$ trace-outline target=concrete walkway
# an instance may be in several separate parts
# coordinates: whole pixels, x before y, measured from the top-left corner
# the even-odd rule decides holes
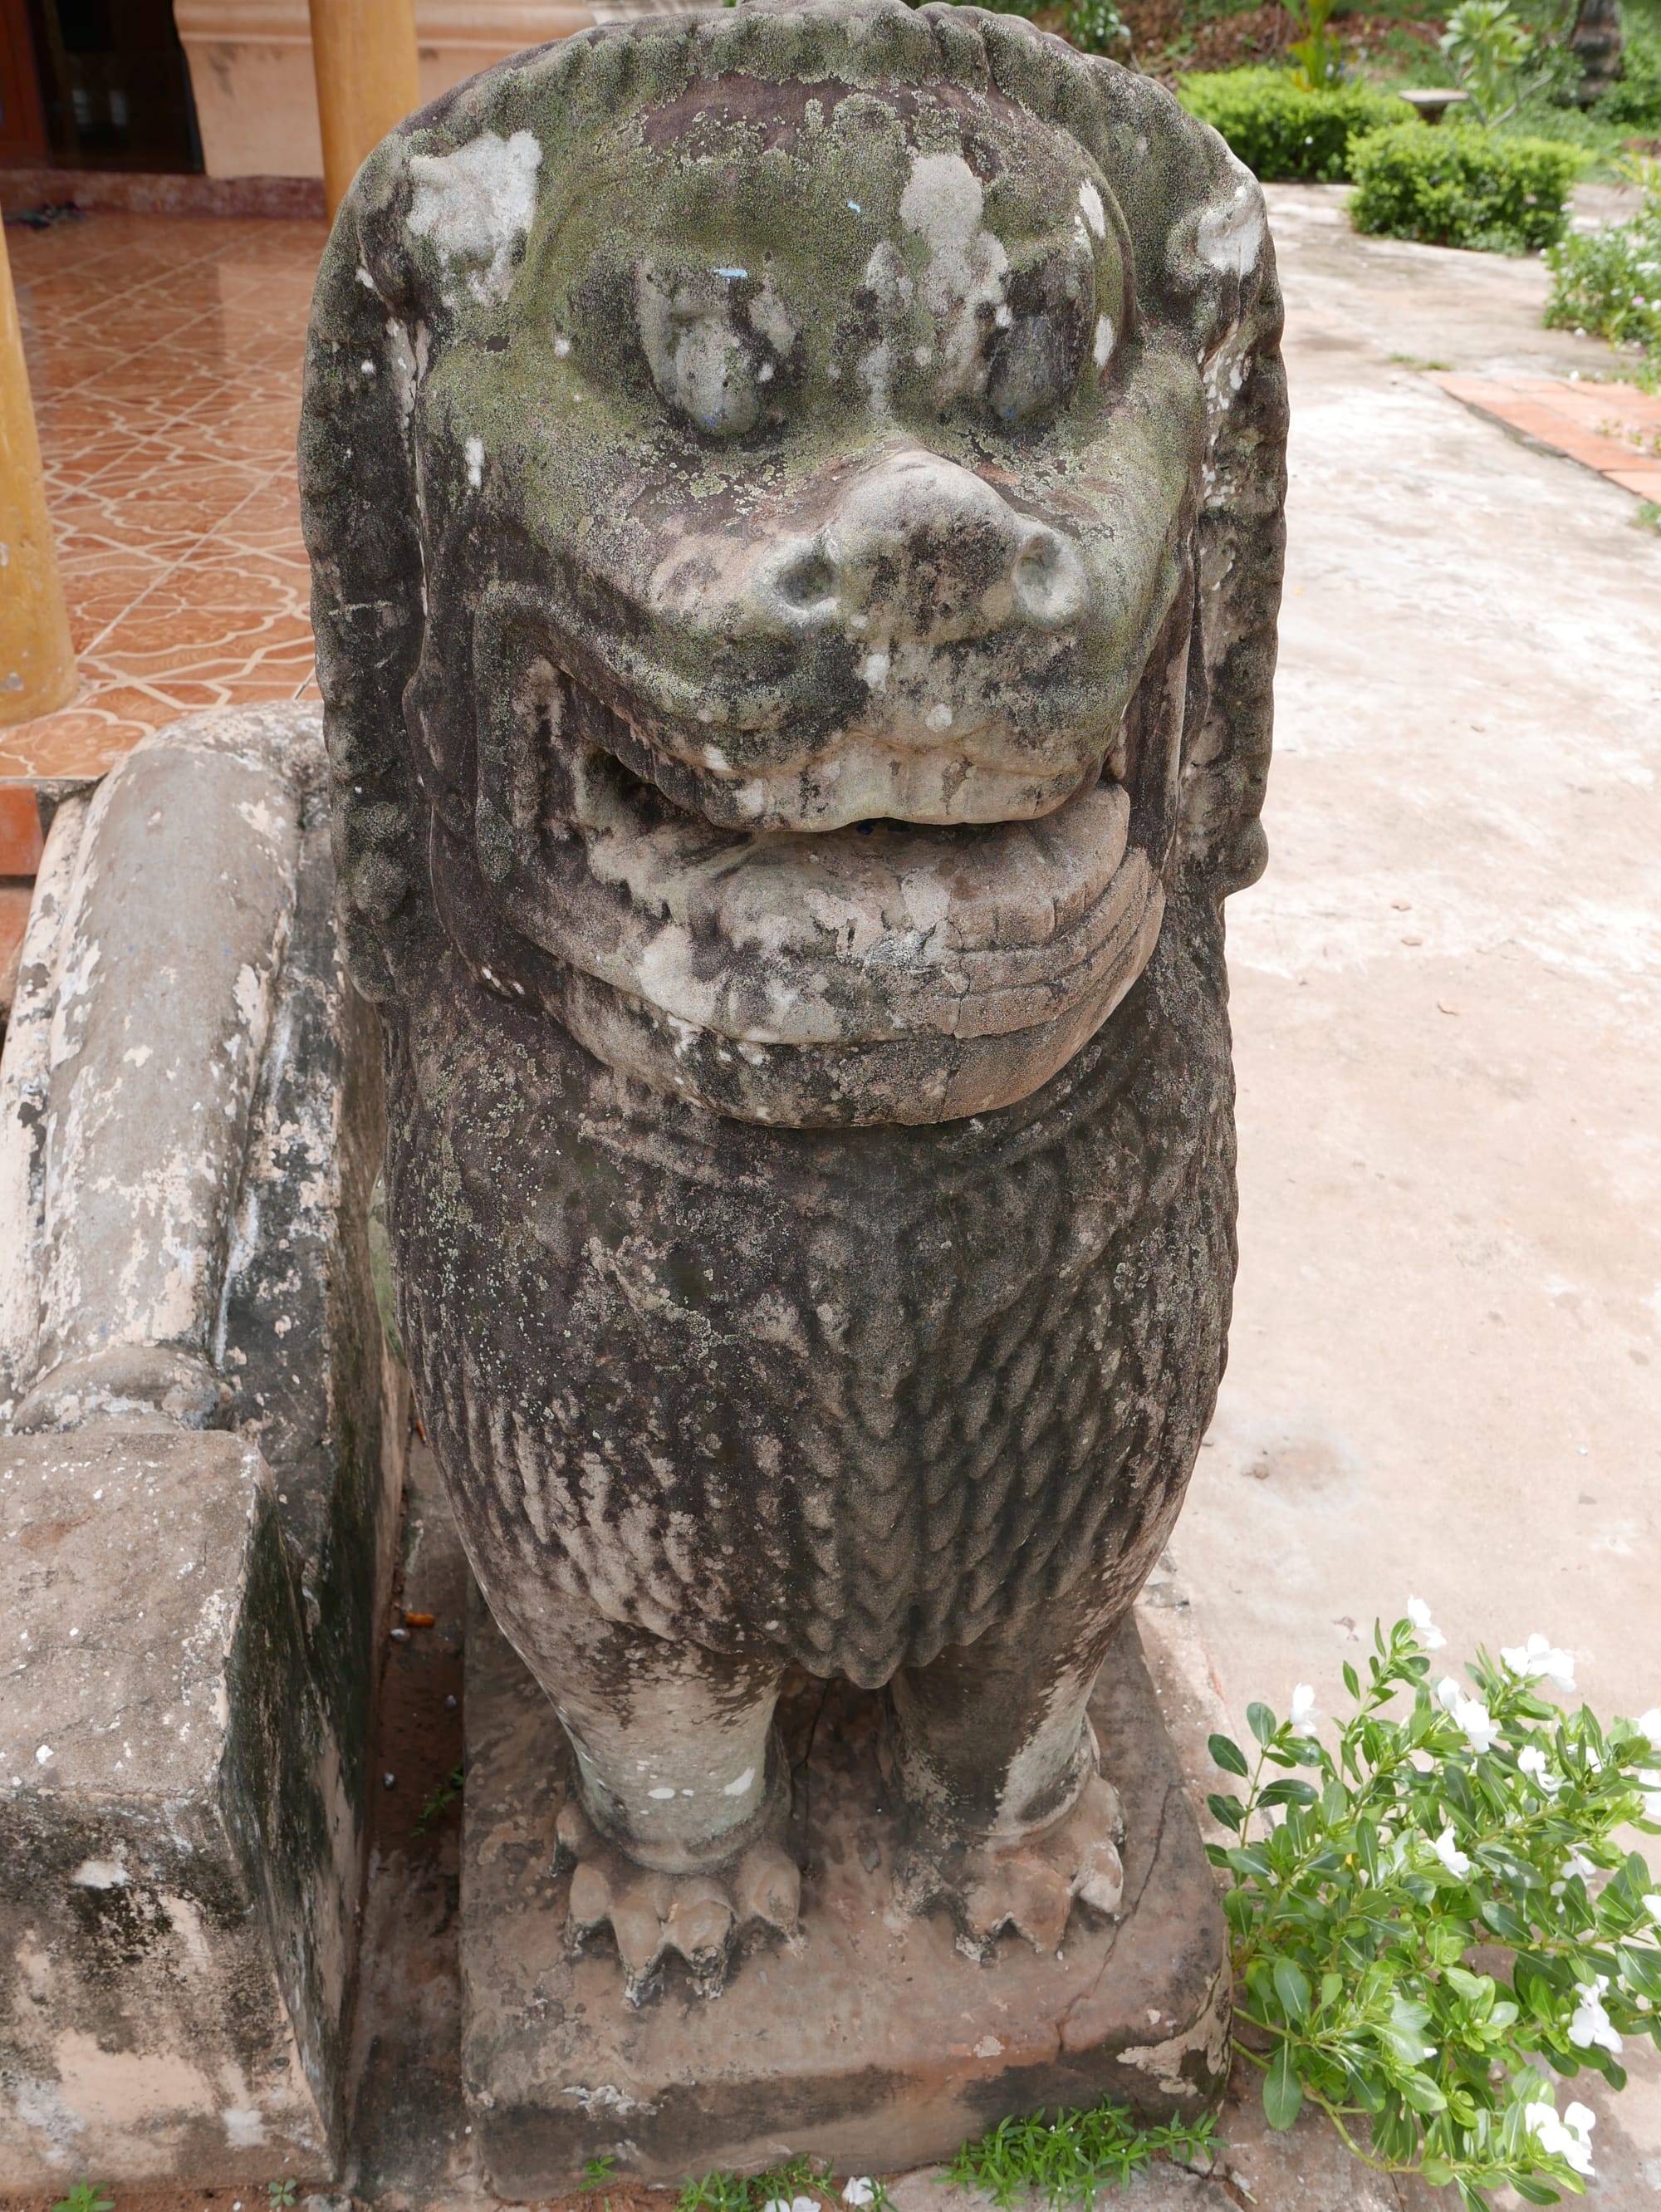
[[[1339,1668],[1412,1593],[1428,1598],[1455,1654],[1543,1630],[1577,1653],[1580,1690],[1600,1713],[1634,1714],[1661,1700],[1661,538],[1636,528],[1637,501],[1572,462],[1532,450],[1460,405],[1399,356],[1474,375],[1622,374],[1605,347],[1539,327],[1547,282],[1540,264],[1355,238],[1336,188],[1273,187],[1269,197],[1288,307],[1292,488],[1267,877],[1230,906],[1230,954],[1240,1096],[1241,1265],[1229,1375],[1175,1545],[1181,1571],[1232,1712],[1261,1695],[1283,1711],[1294,1679],[1314,1682],[1325,1711],[1343,1698]],[[1596,2100],[1602,2212],[1650,2212],[1661,2203],[1661,2068],[1652,2051],[1620,2100]]]

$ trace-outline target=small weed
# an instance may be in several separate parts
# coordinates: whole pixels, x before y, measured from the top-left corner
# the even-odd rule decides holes
[[[1102,2188],[1123,2185],[1160,2155],[1186,2164],[1209,2159],[1216,2148],[1214,2117],[1209,2113],[1149,2128],[1137,2124],[1128,2109],[1106,2101],[1088,2110],[1062,2111],[1048,2120],[1042,2116],[1006,2118],[978,2142],[961,2148],[943,2179],[960,2187],[985,2189],[1002,2212],[1028,2193],[1053,2208],[1076,2203],[1088,2212]]]
[[[827,2169],[803,2154],[748,2178],[716,2171],[685,2184],[676,2200],[675,2212],[766,2212],[766,2207],[776,2204],[789,2208],[804,2197],[818,2209],[831,2204],[855,2208],[855,2212],[894,2212],[883,2181],[869,2176],[849,2180],[839,2193]]]
[[[1661,535],[1661,503],[1647,501],[1640,501],[1634,519],[1634,526]]]
[[[464,1774],[464,1764],[458,1763],[432,1791],[416,1819],[412,1833],[418,1840],[431,1825],[463,1794]]]
[[[106,2191],[106,2185],[82,2180],[73,2186],[67,2196],[54,2204],[51,2212],[114,2212],[114,2201]]]
[[[296,2204],[296,2183],[292,2178],[280,2180],[273,2180],[267,2185],[270,2206],[276,2211],[276,2208],[290,2208]]]
[[[1445,360],[1422,357],[1404,353],[1391,353],[1388,357],[1391,362],[1405,367],[1417,373],[1447,373],[1452,371],[1454,364]]]

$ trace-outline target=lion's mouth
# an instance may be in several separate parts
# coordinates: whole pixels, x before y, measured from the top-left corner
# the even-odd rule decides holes
[[[498,893],[488,956],[461,899],[442,899],[457,942],[477,941],[481,980],[519,998],[544,987],[512,977],[511,940],[536,945],[573,979],[561,993],[561,1013],[591,1051],[723,1110],[778,1121],[939,1119],[1025,1095],[1088,1038],[1142,970],[1158,933],[1163,891],[1150,855],[1131,838],[1132,796],[1100,763],[1036,817],[951,823],[874,818],[826,830],[739,828],[711,818],[703,781],[596,692],[542,653],[526,660],[482,719],[476,850]]]
[[[1124,787],[1094,767],[1056,809],[1037,817],[953,825],[876,818],[828,830],[737,830],[709,817],[702,781],[567,671],[543,661],[537,683],[517,687],[521,704],[540,698],[538,740],[565,768],[549,787],[542,825],[543,866],[515,872],[520,890],[561,884],[560,910],[527,915],[540,942],[604,981],[635,992],[664,1014],[743,1043],[799,1045],[869,1042],[921,1030],[947,1036],[1001,1034],[1047,1020],[1090,980],[1123,931],[1142,917],[1154,884],[1147,858],[1128,845],[1131,802]],[[603,927],[571,927],[573,846],[581,848],[591,922]]]

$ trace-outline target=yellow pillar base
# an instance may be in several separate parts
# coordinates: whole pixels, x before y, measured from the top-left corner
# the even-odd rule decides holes
[[[42,466],[3,231],[0,229],[0,727],[7,727],[52,712],[69,702],[76,688],[74,659],[45,495]]]
[[[309,0],[328,213],[331,222],[360,165],[379,141],[420,103],[414,0]]]

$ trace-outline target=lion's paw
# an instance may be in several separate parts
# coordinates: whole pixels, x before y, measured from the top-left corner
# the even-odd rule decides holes
[[[794,1934],[799,1911],[800,1873],[783,1848],[765,1837],[749,1845],[731,1865],[705,1872],[671,1875],[640,1867],[597,1832],[578,1803],[568,1799],[559,1816],[556,1830],[561,1863],[574,1863],[569,1893],[567,1940],[574,1954],[598,1931],[609,1926],[623,1967],[625,2002],[639,2007],[659,1996],[670,1954],[679,1954],[700,1996],[719,1996],[745,1939]]]
[[[1076,1904],[1106,1918],[1118,1913],[1123,1899],[1124,1876],[1119,1849],[1125,1826],[1118,1794],[1104,1778],[1094,1776],[1071,1809],[1052,1826],[1014,1844],[920,1845],[911,1853],[898,1878],[896,1901],[903,1911],[916,1914],[944,1902],[957,1924],[957,1948],[982,1963],[990,1960],[1000,1935],[1008,1928],[1024,1936],[1042,1954],[1058,1949]]]

